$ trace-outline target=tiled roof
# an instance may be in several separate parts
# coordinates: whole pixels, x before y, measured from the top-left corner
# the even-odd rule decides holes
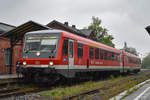
[[[82,32],[80,30],[75,28],[68,25],[66,25],[58,21],[54,20],[53,21],[47,24],[47,26],[51,27],[53,24],[57,24],[71,32],[84,37],[88,37],[84,34],[82,34]]]
[[[89,35],[94,31],[90,29],[81,29],[80,32],[81,30],[82,34],[86,35],[87,37],[91,36]]]

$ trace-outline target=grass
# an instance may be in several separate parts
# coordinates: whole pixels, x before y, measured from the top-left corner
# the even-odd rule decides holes
[[[61,87],[54,89],[50,91],[44,92],[42,92],[38,93],[44,96],[48,96],[58,98],[60,98],[67,95],[67,96],[76,94],[86,91],[90,89],[93,89],[94,86],[96,90],[96,84],[94,82],[90,81],[91,82],[87,82],[81,85],[77,85],[70,87],[61,88]]]
[[[139,75],[130,75],[125,77],[121,76],[118,77],[110,76],[110,79],[109,80],[94,82],[92,81],[86,82],[82,84],[72,86],[62,87],[61,86],[49,91],[48,91],[41,92],[37,93],[43,96],[47,96],[55,99],[58,99],[69,96],[74,95],[85,92],[86,91],[93,90],[99,88],[104,88],[104,89],[99,91],[99,94],[102,98],[102,100],[107,100],[112,97],[120,93],[125,90],[129,90],[132,87],[139,83],[144,81],[145,80],[149,78],[148,75],[146,77],[144,73],[143,77]],[[137,90],[138,89],[133,89],[133,91],[128,91],[127,94],[128,95]],[[136,80],[132,80],[128,81],[128,79],[132,79],[138,77],[140,76],[141,77]],[[148,73],[146,74],[150,74],[150,72]],[[89,96],[92,97],[92,95]]]

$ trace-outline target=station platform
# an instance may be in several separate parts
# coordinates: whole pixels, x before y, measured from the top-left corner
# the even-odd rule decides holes
[[[17,74],[2,74],[4,75],[0,75],[0,80],[7,79],[13,79],[18,78]],[[21,75],[21,77],[22,77],[22,76]]]
[[[139,89],[130,95],[128,96],[124,99],[122,100],[150,100],[150,82],[147,83]]]

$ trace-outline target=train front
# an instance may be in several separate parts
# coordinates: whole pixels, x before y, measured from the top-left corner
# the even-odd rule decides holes
[[[60,50],[59,47],[60,40],[61,34],[61,32],[59,32],[50,30],[48,31],[38,31],[26,33],[25,37],[24,42],[22,53],[22,58],[20,59],[21,67],[21,72],[23,75],[25,79],[29,80],[33,80],[37,82],[42,81],[42,82],[46,82],[50,80],[58,80],[59,77],[57,73],[56,75],[56,70],[52,67],[55,65],[59,63],[60,61],[58,51]]]

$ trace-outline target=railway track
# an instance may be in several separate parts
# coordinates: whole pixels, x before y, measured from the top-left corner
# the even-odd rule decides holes
[[[74,95],[65,97],[60,100],[70,100],[78,98],[76,99],[80,98],[83,98],[88,95],[92,95],[98,93],[100,93],[101,90],[105,91],[106,90],[111,89],[109,88],[113,87],[117,85],[120,85],[128,81],[128,82],[133,81],[135,81],[144,77],[145,76],[145,77],[149,77],[150,79],[150,74],[145,74],[147,75],[141,76],[139,76],[135,78],[136,77],[126,80],[119,80],[121,81],[116,84],[117,83],[110,84],[112,83],[108,84],[107,84],[100,88],[94,89],[87,91]]]
[[[2,89],[0,89],[0,98],[7,97],[13,95],[15,93],[16,93],[17,90],[18,92],[19,88],[14,88],[10,89],[4,88]]]
[[[4,82],[0,83],[0,98],[3,98],[13,96],[25,95],[31,93],[36,93],[41,91],[50,90],[54,87],[52,86],[49,87],[49,88],[45,86],[46,87],[36,86],[32,89],[30,90],[23,88],[26,87],[27,87],[27,89],[29,84],[26,84],[22,85],[22,84],[15,88],[14,88],[17,83],[18,85],[18,81],[10,81],[8,82]],[[61,99],[62,100],[66,100],[70,99],[68,100],[72,99],[87,96],[85,95],[90,95],[98,93],[102,90],[107,90],[111,87],[122,84],[123,83],[127,81],[133,81],[139,79],[140,79],[144,76],[141,77],[141,75],[139,75],[143,73],[138,73],[140,74],[138,75],[134,75],[132,76],[136,76],[138,77],[133,77],[127,80],[120,80],[120,83],[119,81],[117,85],[116,83],[110,84],[106,84],[102,87],[96,89],[88,90],[90,91],[85,91],[81,93],[74,95],[68,96]],[[145,74],[145,77],[150,77],[150,74]],[[11,88],[7,88],[8,85],[12,86]],[[57,86],[56,84],[55,88]],[[76,83],[75,85],[77,85]],[[6,88],[3,88],[4,87]]]
[[[25,95],[31,93],[36,93],[42,91],[48,90],[50,88],[33,88],[32,90],[24,89],[24,87],[21,87],[17,88],[12,88],[8,89],[6,88],[0,89],[0,98],[5,98],[13,96],[15,97],[21,95]]]
[[[11,80],[7,79],[9,80],[4,79],[6,80],[1,80],[0,83],[0,98],[6,98],[11,96],[15,96],[24,95],[28,93],[33,93],[43,91],[49,89],[51,88],[41,87],[37,85],[35,85],[31,83],[24,83],[24,82],[17,79],[13,80]],[[33,85],[32,89],[31,86],[31,85]]]

